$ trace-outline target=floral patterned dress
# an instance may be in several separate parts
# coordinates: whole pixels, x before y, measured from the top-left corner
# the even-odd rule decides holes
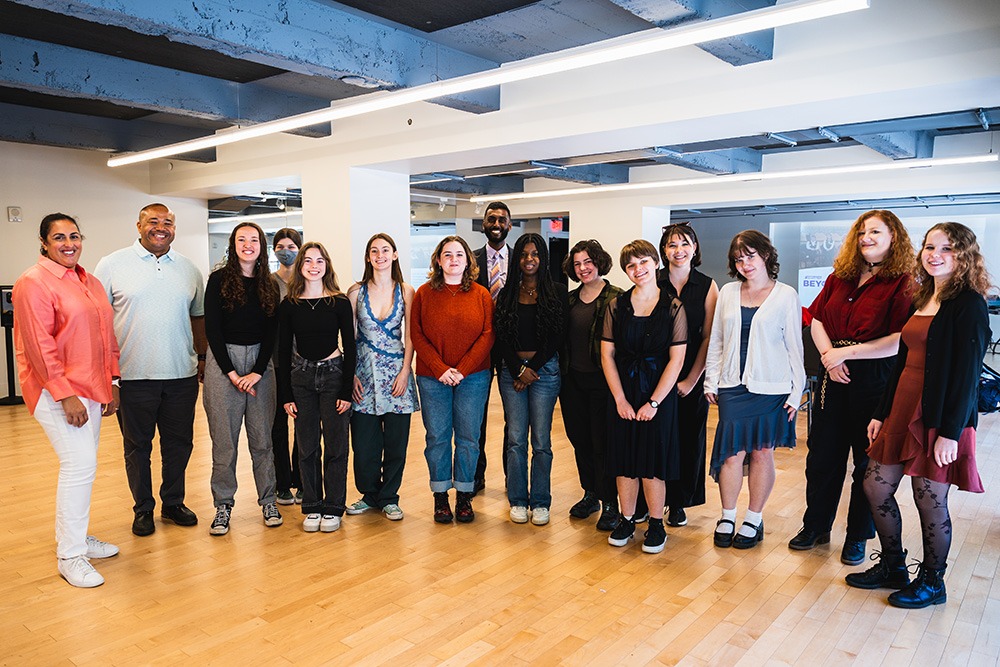
[[[392,386],[403,365],[404,359],[404,347],[402,336],[405,309],[401,285],[397,284],[394,289],[392,310],[384,320],[378,319],[371,309],[367,283],[360,286],[357,302],[357,358],[356,375],[363,387],[362,401],[354,403],[354,411],[378,416],[389,413],[407,414],[419,411],[419,405],[414,375],[410,374],[406,391],[400,397],[392,396]]]

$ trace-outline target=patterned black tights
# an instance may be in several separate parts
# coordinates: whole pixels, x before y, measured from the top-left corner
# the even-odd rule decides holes
[[[951,542],[951,523],[947,500],[950,485],[914,476],[911,480],[914,499],[920,516],[923,546],[923,564],[932,570],[945,568]],[[883,550],[887,554],[900,553],[902,549],[901,533],[902,529],[899,507],[894,495],[903,476],[903,464],[887,465],[870,460],[864,481],[864,488],[872,509],[873,517]]]

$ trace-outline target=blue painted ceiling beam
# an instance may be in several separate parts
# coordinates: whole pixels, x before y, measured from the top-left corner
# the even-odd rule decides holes
[[[85,98],[153,111],[238,124],[252,124],[329,106],[326,100],[265,89],[257,84],[239,84],[206,76],[179,71],[69,47],[0,34],[0,85],[64,97]],[[310,136],[329,135],[329,123],[325,128],[313,126],[305,132]]]
[[[610,0],[616,4],[658,27],[668,27],[696,21],[714,19],[775,5],[777,0]],[[699,45],[703,50],[732,65],[737,66],[772,59],[774,30],[767,30],[704,43]]]
[[[623,165],[607,164],[596,164],[592,165],[568,166],[560,168],[548,168],[525,174],[526,177],[544,177],[552,179],[585,184],[619,184],[628,182],[629,168]]]
[[[523,179],[516,175],[504,177],[482,177],[466,181],[441,181],[430,183],[411,183],[411,190],[429,191],[447,193],[476,195],[517,191],[523,190]]]
[[[20,4],[67,15],[86,21],[119,26],[141,34],[166,36],[171,40],[218,52],[228,56],[295,72],[335,79],[359,77],[384,89],[407,87],[498,67],[497,63],[437,44],[421,36],[384,25],[316,0],[283,0],[279,2],[193,2],[189,0],[157,0],[153,2],[123,2],[117,0],[17,0]],[[480,112],[499,109],[499,91],[494,89],[434,100],[439,104]]]
[[[896,132],[862,135],[856,134],[852,137],[861,144],[893,159],[922,158],[931,157],[933,152],[933,134],[923,131],[912,131],[908,132]]]
[[[747,148],[734,148],[695,153],[681,153],[668,149],[653,149],[653,153],[650,157],[660,163],[678,166],[704,173],[716,175],[760,172],[762,167],[762,157],[760,152]]]
[[[204,130],[196,128],[186,128],[154,122],[139,120],[120,120],[0,103],[0,116],[5,120],[0,125],[0,141],[5,141],[109,152],[137,151],[152,148],[166,144],[197,138],[204,135]],[[181,155],[179,159],[201,162],[215,161],[215,148],[203,151]]]

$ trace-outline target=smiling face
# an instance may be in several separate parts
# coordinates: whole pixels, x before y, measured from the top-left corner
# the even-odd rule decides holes
[[[261,253],[261,240],[256,229],[249,226],[243,226],[235,229],[233,235],[233,248],[240,264],[243,269],[245,274],[252,275],[253,268]]]
[[[942,230],[936,229],[929,232],[926,237],[920,255],[922,265],[925,271],[938,283],[946,281],[951,277],[956,268],[956,261],[953,243]]]
[[[598,268],[587,251],[581,251],[574,254],[572,262],[573,269],[578,280],[584,285],[592,283],[600,278]]]
[[[768,274],[765,259],[755,250],[748,247],[745,251],[737,255],[733,258],[736,268],[740,275],[747,281],[751,281],[756,278],[768,279]]]
[[[375,271],[390,271],[393,263],[398,257],[398,255],[389,242],[382,238],[375,238],[369,245],[366,261],[370,263]]]
[[[158,257],[168,252],[175,236],[175,221],[174,214],[168,209],[164,207],[152,207],[141,212],[137,226],[140,242],[146,250]]]
[[[61,219],[51,223],[46,238],[42,239],[42,245],[48,258],[69,269],[74,269],[78,263],[80,255],[82,252],[83,238],[76,224],[69,220]]]
[[[524,245],[519,259],[520,267],[523,275],[529,277],[537,277],[540,263],[540,255],[535,243],[529,242]]]
[[[680,234],[674,234],[665,245],[663,253],[671,267],[678,268],[684,268],[690,266],[693,257],[698,247],[686,237]]]
[[[307,249],[302,257],[301,274],[306,282],[313,282],[322,281],[326,274],[327,270],[327,266],[326,262],[318,248],[313,247]]]
[[[462,244],[457,241],[450,241],[443,246],[437,259],[440,266],[446,283],[451,284],[457,284],[461,282],[465,270],[468,264],[468,258]]]
[[[630,281],[637,286],[641,286],[655,281],[658,262],[655,258],[647,256],[639,257],[633,256],[628,259],[625,265],[625,272]]]
[[[491,246],[498,249],[503,246],[511,229],[511,221],[508,213],[502,209],[489,209],[484,216],[483,225],[483,230]]]
[[[865,221],[859,232],[858,243],[861,254],[865,261],[871,263],[878,263],[882,261],[888,256],[893,238],[892,234],[884,220],[877,216],[873,216]]]

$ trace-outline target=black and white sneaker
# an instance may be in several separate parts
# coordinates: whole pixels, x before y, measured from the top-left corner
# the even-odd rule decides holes
[[[650,519],[648,528],[645,532],[645,539],[642,548],[642,552],[654,554],[662,552],[664,548],[666,539],[666,535],[662,520]]]
[[[277,527],[282,525],[283,521],[282,517],[275,503],[267,503],[262,507],[262,511],[264,524],[268,527]]]
[[[670,507],[667,516],[667,525],[674,527],[679,527],[687,525],[688,521],[684,507]]]
[[[229,531],[230,521],[232,506],[224,504],[216,507],[216,514],[210,528],[210,534],[216,536],[226,535]]]
[[[629,541],[634,538],[635,528],[635,523],[633,519],[628,519],[621,517],[617,525],[609,537],[608,541],[610,545],[618,547],[623,547],[627,545]]]

